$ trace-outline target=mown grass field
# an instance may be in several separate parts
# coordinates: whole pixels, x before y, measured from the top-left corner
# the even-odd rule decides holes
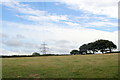
[[[3,69],[2,74],[3,78],[114,78],[118,77],[118,55],[117,53],[114,53],[110,54],[105,54],[87,55],[79,55],[61,56],[56,56],[32,57],[13,58],[4,58],[2,59],[3,63]]]

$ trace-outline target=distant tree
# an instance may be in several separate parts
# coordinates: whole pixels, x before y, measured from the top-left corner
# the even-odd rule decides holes
[[[97,44],[93,42],[87,44],[87,49],[89,52],[90,54],[92,50],[93,54],[96,52],[97,52]]]
[[[80,46],[79,50],[82,51],[87,51],[88,49],[88,45],[86,44],[82,44],[84,45]]]
[[[96,44],[96,49],[101,51],[103,53],[107,51],[108,49],[111,53],[112,51],[112,49],[116,49],[117,47],[112,41],[100,39],[100,40],[95,41],[94,44]]]
[[[97,40],[94,42],[93,42],[86,44],[82,44],[84,45],[80,46],[79,51],[81,53],[86,52],[86,54],[88,50],[90,54],[92,51],[93,55],[94,53],[99,51],[103,53],[107,52],[108,51],[112,52],[112,50],[117,48],[117,47],[112,41],[100,39],[101,40]]]
[[[87,46],[89,53],[91,53],[93,45],[93,43],[89,43],[87,44],[88,48]]]
[[[98,40],[94,42],[95,48],[95,49],[100,50],[103,54],[104,52],[106,47],[105,44],[105,40],[101,40],[103,39],[99,40]]]
[[[80,54],[79,53],[79,51],[77,50],[73,50],[69,53],[72,55]]]
[[[106,45],[110,52],[112,52],[112,49],[116,49],[117,47],[112,41],[108,41],[106,44]]]
[[[83,45],[79,47],[79,52],[82,54],[86,54],[88,49],[88,45],[87,44],[83,44]]]
[[[36,52],[35,52],[31,55],[36,56],[40,56],[40,54]]]

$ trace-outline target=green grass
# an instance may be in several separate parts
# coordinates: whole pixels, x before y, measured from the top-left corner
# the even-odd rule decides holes
[[[31,57],[13,58],[4,58],[2,59],[3,63],[3,69],[2,74],[3,78],[114,78],[118,77],[118,54],[116,53],[117,54],[111,53],[113,54],[108,54],[90,55],[80,55],[62,56],[51,56],[35,57]]]

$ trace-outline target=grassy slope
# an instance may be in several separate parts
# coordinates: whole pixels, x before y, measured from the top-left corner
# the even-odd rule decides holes
[[[100,55],[101,54],[97,55],[82,55],[64,56],[58,56],[40,57],[32,57],[14,58],[4,58],[3,61],[3,78],[112,78],[117,77],[118,65],[118,54],[106,54]]]

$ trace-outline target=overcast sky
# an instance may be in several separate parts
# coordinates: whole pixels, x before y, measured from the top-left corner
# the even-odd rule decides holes
[[[49,48],[48,53],[56,53],[63,54],[68,53],[73,49],[77,49],[83,44],[87,43],[92,42],[99,39],[106,39],[112,41],[118,46],[118,1],[120,0],[57,0],[50,2],[46,1],[46,2],[38,0],[37,1],[39,2],[17,2],[14,0],[9,0],[9,2],[4,2],[0,3],[0,8],[2,8],[2,13],[0,13],[0,18],[1,16],[0,24],[2,21],[2,25],[1,27],[2,31],[0,31],[0,40],[2,41],[2,45],[0,48],[0,52],[1,50],[3,54],[10,55],[17,54],[32,54],[32,52],[40,52],[39,48],[40,48],[42,43],[45,42],[47,43]]]

